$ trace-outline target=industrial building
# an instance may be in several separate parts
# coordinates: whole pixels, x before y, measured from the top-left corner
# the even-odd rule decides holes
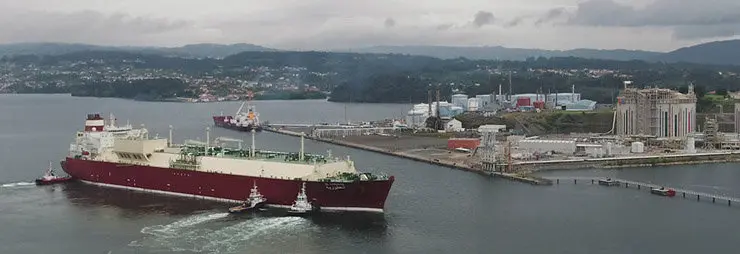
[[[412,109],[407,112],[406,119],[406,123],[410,128],[414,128],[425,127],[426,119],[431,116],[436,116],[437,109],[437,103],[426,104],[425,102],[421,104],[415,104]],[[443,102],[439,102],[439,106],[440,118],[445,119],[450,119],[462,113],[463,113],[463,109],[448,102],[441,101]]]
[[[626,82],[624,88],[617,99],[616,114],[616,135],[649,135],[657,137],[674,137],[683,138],[695,131],[696,121],[696,106],[697,98],[691,85],[687,94],[683,94],[670,89],[658,88],[652,88],[642,89],[626,87],[631,82]]]

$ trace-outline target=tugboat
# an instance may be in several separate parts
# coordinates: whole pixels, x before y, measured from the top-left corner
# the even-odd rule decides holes
[[[317,210],[317,207],[314,207],[307,199],[305,188],[305,183],[306,182],[302,183],[302,188],[293,204],[291,206],[288,212],[289,215],[298,216],[304,216],[309,214]]]
[[[35,179],[36,186],[37,185],[46,185],[64,182],[71,180],[73,178],[70,176],[56,176],[53,171],[52,163],[50,161],[49,166],[49,168],[43,176],[39,178]]]
[[[616,186],[620,184],[620,182],[612,179],[610,178],[605,178],[607,179],[602,179],[598,180],[598,184],[600,185],[607,186]]]
[[[675,190],[669,188],[667,189],[663,187],[659,187],[661,188],[652,188],[650,193],[658,195],[671,197],[675,196],[676,193]]]
[[[229,208],[229,213],[238,213],[250,210],[256,208],[260,208],[264,206],[267,200],[258,190],[257,186],[255,182],[251,191],[248,199],[242,204],[238,206]]]

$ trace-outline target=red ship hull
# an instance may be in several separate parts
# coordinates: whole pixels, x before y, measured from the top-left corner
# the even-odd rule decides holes
[[[233,116],[213,116],[214,124],[215,126],[223,128],[235,130],[245,132],[251,132],[252,130],[253,129],[258,132],[262,130],[262,128],[260,125],[254,126],[255,125],[242,126],[236,125],[231,123],[230,120]]]
[[[265,196],[267,205],[287,207],[292,204],[301,188],[301,181],[221,174],[188,170],[124,164],[78,159],[68,157],[61,163],[64,171],[71,176],[84,182],[112,187],[124,188],[209,199],[231,202],[242,202],[247,198],[254,183],[258,186],[259,192]],[[391,176],[388,180],[374,181],[359,181],[348,183],[306,182],[306,192],[309,199],[323,210],[369,211],[382,212],[388,194],[395,179]]]

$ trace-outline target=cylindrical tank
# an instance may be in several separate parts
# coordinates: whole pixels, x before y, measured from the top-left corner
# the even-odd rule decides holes
[[[478,111],[479,106],[480,102],[478,98],[469,98],[467,103],[468,103],[467,107],[468,111]]]
[[[634,153],[643,153],[644,151],[644,144],[641,142],[633,142],[631,145],[631,152]]]

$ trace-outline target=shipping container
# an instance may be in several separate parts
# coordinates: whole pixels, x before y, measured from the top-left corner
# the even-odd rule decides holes
[[[452,139],[448,139],[448,149],[453,150],[457,148],[464,148],[473,150],[477,148],[480,144],[480,139],[478,138],[450,138]]]
[[[517,103],[516,105],[517,107],[526,106],[531,106],[531,98],[527,97],[521,97],[517,99]]]
[[[537,101],[533,102],[534,109],[535,108],[540,109],[544,109],[545,107],[545,102],[543,101]]]

